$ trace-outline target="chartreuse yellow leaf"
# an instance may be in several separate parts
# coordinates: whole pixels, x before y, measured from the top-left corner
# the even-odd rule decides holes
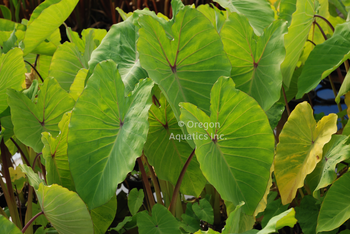
[[[289,117],[280,135],[280,141],[276,148],[275,167],[275,174],[278,187],[281,195],[282,203],[287,204],[291,202],[295,196],[297,189],[303,186],[305,177],[313,171],[317,163],[321,160],[323,151],[323,146],[330,140],[332,135],[337,131],[337,115],[333,113],[322,118],[317,124],[314,118],[312,109],[306,101],[296,106],[296,107]]]

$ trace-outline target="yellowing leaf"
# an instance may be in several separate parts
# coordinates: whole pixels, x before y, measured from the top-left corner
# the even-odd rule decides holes
[[[313,171],[317,163],[321,160],[323,151],[323,146],[330,140],[332,135],[337,131],[337,114],[331,114],[322,118],[317,124],[314,118],[312,109],[307,102],[304,102],[299,104],[291,114],[280,135],[280,141],[276,148],[275,167],[275,174],[278,187],[281,195],[282,203],[287,204],[291,202],[295,196],[297,189],[303,186],[305,177]]]

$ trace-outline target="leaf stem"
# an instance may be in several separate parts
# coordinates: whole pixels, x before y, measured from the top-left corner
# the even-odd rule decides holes
[[[37,158],[41,155],[43,154],[41,152],[37,154],[33,161],[32,168],[34,170],[35,165]]]
[[[154,198],[152,193],[150,185],[148,179],[147,175],[142,162],[141,157],[140,157],[138,158],[137,159],[138,164],[140,171],[141,169],[142,178],[146,191],[147,196],[150,204],[150,209],[152,209],[155,204]]]
[[[145,155],[142,155],[143,159],[144,157],[144,161],[145,161],[150,172],[152,181],[154,186],[157,198],[157,203],[159,203],[163,205],[164,206],[163,200],[161,195],[159,186],[158,181],[156,177],[155,173],[153,169],[148,162],[147,157],[146,159]]]
[[[288,115],[289,116],[291,112],[289,107],[288,102],[285,91],[283,85],[282,86],[282,90],[285,103],[286,108]]]
[[[186,171],[190,163],[190,162],[195,154],[195,149],[194,149],[188,158],[183,167],[178,179],[174,190],[173,193],[172,197],[171,202],[168,209],[174,216],[175,213],[175,205],[177,197],[179,193],[181,183],[184,177]]]
[[[20,153],[22,156],[26,164],[30,167],[30,163],[26,157],[26,156],[15,140],[11,137],[10,139],[17,148]]]
[[[28,61],[24,60],[24,62],[25,62],[33,68],[34,70],[38,75],[42,82],[44,82],[43,78],[42,77],[35,67],[30,63]]]
[[[317,14],[313,16],[316,17],[320,18],[325,21],[332,30],[334,33],[335,30],[333,26],[330,22],[331,21],[329,21],[325,18],[323,16],[319,15],[318,16]]]
[[[33,218],[29,220],[27,224],[26,224],[22,230],[22,234],[23,232],[24,234],[27,229],[36,218],[41,215],[45,213],[42,211],[40,212],[33,217],[31,217]]]
[[[0,178],[0,184],[3,189],[10,213],[12,220],[18,228],[22,228],[22,225],[19,218],[19,214],[17,209],[17,205],[15,201],[14,192],[12,186],[11,177],[10,177],[8,161],[11,156],[11,155],[6,146],[3,139],[2,139],[0,143],[1,154],[2,162],[2,169],[6,182],[6,188],[2,180],[2,178]]]

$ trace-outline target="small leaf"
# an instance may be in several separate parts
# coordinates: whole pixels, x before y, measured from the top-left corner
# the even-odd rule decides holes
[[[12,20],[12,14],[9,8],[8,8],[4,5],[0,5],[0,9],[2,13],[4,19],[11,20]]]
[[[319,214],[317,223],[316,232],[329,231],[333,230],[341,225],[350,218],[350,186],[349,188],[350,180],[350,171],[344,174],[336,181],[333,184],[326,194],[321,207]]]
[[[75,77],[73,82],[71,86],[69,92],[70,94],[74,99],[76,101],[83,91],[85,86],[85,81],[87,77],[88,71],[87,69],[80,69]]]
[[[340,101],[341,96],[345,95],[346,93],[350,91],[350,72],[347,72],[347,73],[341,86],[337,95],[335,99],[335,100],[338,104]]]
[[[199,205],[198,203],[194,203],[192,206],[192,208],[194,212],[200,220],[202,220],[210,224],[213,224],[214,222],[214,212],[212,207],[209,201],[205,199],[200,199],[199,201]]]
[[[317,200],[311,196],[309,195],[304,197],[301,200],[300,206],[299,207],[295,207],[296,213],[296,218],[301,227],[304,234],[315,234],[316,232],[317,217],[320,209],[319,205],[316,205]]]
[[[278,143],[276,151],[275,164],[275,171],[276,181],[281,195],[282,203],[283,205],[290,203],[296,195],[297,189],[304,186],[305,177],[315,169],[317,163],[321,160],[323,151],[323,146],[331,139],[331,135],[337,131],[337,127],[336,123],[338,118],[336,114],[331,114],[322,118],[317,124],[313,116],[313,110],[307,102],[302,103],[297,105],[286,122],[279,137],[280,142]]]
[[[130,192],[128,198],[128,204],[129,210],[132,215],[135,215],[139,210],[143,203],[144,195],[143,189],[137,190],[137,188],[133,188]]]
[[[126,216],[122,222],[118,223],[117,227],[113,228],[111,228],[107,231],[111,231],[113,230],[119,232],[127,223],[132,221],[133,218],[129,216]]]
[[[159,204],[155,204],[152,209],[152,216],[149,216],[147,211],[140,212],[137,216],[137,223],[138,229],[140,234],[178,234],[176,233],[181,234],[180,227],[180,222],[176,220],[174,216],[163,206]]]
[[[266,210],[265,210],[263,214],[263,218],[261,222],[261,226],[264,228],[270,220],[273,217],[278,215],[287,210],[289,205],[282,205],[281,200],[282,199],[277,199],[267,204]]]
[[[235,210],[230,213],[226,221],[226,224],[223,230],[222,231],[223,234],[236,233],[241,233],[240,226],[241,213],[242,213],[241,207],[244,205],[244,202],[242,202],[236,206]]]

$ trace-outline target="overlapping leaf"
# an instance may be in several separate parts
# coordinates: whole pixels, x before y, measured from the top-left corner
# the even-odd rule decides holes
[[[19,140],[25,144],[33,148],[35,152],[41,152],[43,145],[41,141],[41,132],[48,132],[56,137],[59,131],[58,125],[64,113],[71,110],[75,103],[74,99],[62,89],[56,80],[52,78],[47,78],[40,89],[40,93],[38,96],[36,103],[34,103],[24,94],[18,91],[11,89],[7,90],[8,98],[8,102],[11,108],[11,118],[14,125],[14,131]]]
[[[158,177],[163,180],[170,181],[175,186],[181,171],[186,161],[194,149],[188,144],[170,106],[168,102],[163,95],[159,100],[160,108],[154,105],[151,106],[149,117],[150,128],[146,144],[145,145],[144,152],[148,159],[150,164],[154,167]],[[206,181],[199,167],[199,164],[195,156],[191,161],[187,169],[179,190],[184,194],[191,195],[198,197],[202,191],[206,183]]]
[[[22,234],[21,230],[12,222],[6,218],[4,216],[0,215],[0,231],[1,233],[12,234]]]
[[[129,19],[121,23],[113,25],[97,49],[93,51],[89,65],[92,72],[99,61],[100,62],[107,59],[112,59],[117,65],[122,79],[125,86],[126,95],[133,90],[135,86],[139,81],[139,80],[147,77],[147,72],[141,67],[138,53],[136,49],[136,42],[138,39],[138,31],[139,27],[133,24],[132,17],[129,18]]]
[[[189,6],[187,6],[180,10],[172,27],[173,40],[169,40],[164,29],[159,22],[150,16],[141,16],[138,23],[142,26],[139,32],[140,37],[137,45],[140,56],[140,61],[142,66],[148,73],[150,78],[154,80],[158,84],[169,103],[177,119],[179,120],[180,110],[178,106],[179,102],[188,102],[193,103],[208,114],[209,110],[210,90],[212,86],[221,75],[230,75],[231,65],[224,51],[220,37],[211,22],[201,13]]]
[[[44,213],[45,217],[49,220],[51,224],[59,233],[66,234],[93,234],[93,225],[90,214],[86,206],[79,196],[74,192],[72,192],[58,185],[54,184],[50,186],[46,186],[41,183],[36,191],[37,197],[40,204],[41,209]]]
[[[26,72],[24,63],[23,58],[23,53],[20,48],[16,48],[11,50],[6,54],[1,54],[0,57],[0,114],[8,107],[7,98],[6,92],[8,88],[12,88],[17,90],[21,90],[21,86],[25,79],[25,72]]]
[[[274,138],[267,118],[264,112],[255,100],[244,93],[234,88],[233,80],[222,77],[214,84],[211,94],[211,116],[209,117],[202,111],[192,104],[186,103],[181,103],[181,119],[186,124],[188,132],[191,134],[196,145],[196,155],[201,167],[202,172],[207,179],[217,190],[223,199],[230,201],[237,205],[242,201],[247,204],[241,208],[247,214],[253,214],[257,206],[264,196],[270,175],[270,168],[273,160],[274,142]],[[188,123],[193,123],[193,127],[189,127]]]
[[[94,230],[94,234],[105,234],[109,226],[110,226],[114,219],[117,211],[117,200],[116,196],[113,196],[107,203],[103,205],[92,210],[91,211],[91,217],[93,222]]]
[[[338,227],[350,218],[350,186],[349,188],[350,180],[350,175],[349,171],[348,171],[334,183],[328,191],[322,203],[317,222],[316,232],[318,233],[324,231],[330,231]]]
[[[146,140],[148,129],[148,111],[151,104],[150,93],[154,83],[150,79],[143,80],[137,85],[131,96],[124,98],[124,85],[118,72],[116,64],[112,61],[108,60],[97,65],[93,74],[90,78],[84,91],[78,100],[72,114],[69,130],[68,139],[68,155],[71,171],[76,187],[78,193],[91,209],[99,206],[109,201],[114,194],[119,183],[123,181],[128,172],[133,169],[136,158],[140,156],[144,144]]]
[[[60,45],[54,55],[53,55],[50,67],[49,74],[50,77],[54,77],[59,83],[64,90],[68,91],[76,76],[79,70],[83,68],[88,68],[88,61],[86,61],[82,54],[79,50],[77,46],[73,43],[65,42],[64,44]]]
[[[224,25],[220,33],[224,46],[224,48],[232,64],[231,77],[236,84],[236,87],[254,97],[264,110],[268,110],[280,97],[280,93],[282,82],[282,75],[280,66],[284,59],[285,51],[283,41],[283,36],[286,31],[286,23],[280,20],[273,23],[266,29],[261,37],[257,37],[248,22],[247,18],[242,15],[235,13],[231,13]]]
[[[33,12],[27,26],[27,29],[23,43],[24,42],[25,47],[24,52],[25,55],[29,53],[33,50],[42,42],[52,34],[66,19],[71,13],[77,4],[78,0],[48,0],[39,5]]]
[[[268,1],[252,0],[215,0],[215,2],[218,2],[222,7],[227,8],[232,12],[240,13],[246,16],[257,34],[262,34],[265,28],[269,25],[274,21],[274,13]]]
[[[315,88],[320,81],[321,80],[326,77],[346,60],[350,58],[350,22],[346,22],[337,26],[333,36],[322,44],[318,45],[314,48],[305,64],[304,68],[300,77],[298,81],[298,93],[296,97],[299,98],[305,93],[309,92],[311,89]]]
[[[288,204],[294,199],[297,189],[304,186],[304,178],[315,169],[317,163],[321,160],[323,151],[323,146],[331,139],[331,135],[337,131],[337,114],[331,114],[322,118],[317,124],[314,118],[312,109],[307,102],[303,102],[295,108],[289,117],[279,137],[279,144],[277,145],[275,161],[275,174],[277,183],[281,196],[282,204]]]
[[[300,56],[304,48],[304,45],[308,37],[310,29],[313,23],[315,15],[319,6],[317,0],[297,0],[296,6],[296,10],[293,14],[291,23],[288,29],[288,33],[284,36],[284,43],[286,50],[286,56],[284,61],[281,66],[283,77],[283,82],[288,88],[291,81],[291,79]]]
[[[44,147],[42,151],[45,162],[46,171],[47,171],[46,177],[48,184],[58,184],[72,191],[76,190],[74,184],[69,168],[69,164],[67,154],[67,143],[68,127],[71,115],[71,113],[65,113],[62,118],[58,125],[60,130],[60,132],[56,138],[53,138],[51,134],[47,132],[42,133],[42,137],[41,139],[44,145]]]

